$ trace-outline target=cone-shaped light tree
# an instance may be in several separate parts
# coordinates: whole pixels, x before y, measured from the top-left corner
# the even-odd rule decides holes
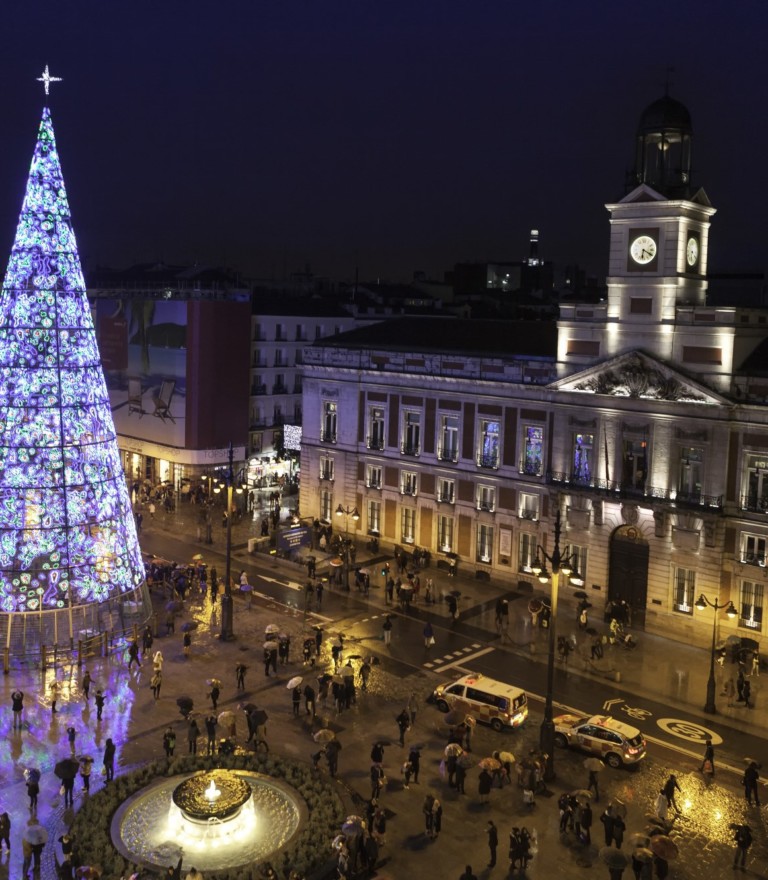
[[[85,609],[95,603],[116,607],[127,598],[145,605],[144,571],[128,492],[121,465],[114,426],[48,108],[43,114],[18,225],[0,298],[0,612],[11,613],[58,611],[57,638],[73,637],[72,626],[94,625],[94,618],[85,619]]]

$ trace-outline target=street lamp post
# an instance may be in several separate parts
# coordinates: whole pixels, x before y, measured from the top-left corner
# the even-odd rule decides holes
[[[344,580],[346,589],[349,590],[349,564],[350,544],[349,539],[348,524],[350,516],[355,523],[361,518],[356,507],[343,506],[340,502],[336,510],[336,516],[345,516],[345,535],[342,556],[342,561],[344,568]]]
[[[715,658],[718,616],[718,611],[725,609],[727,616],[731,619],[738,617],[738,612],[731,601],[720,603],[717,599],[713,602],[702,593],[694,605],[697,610],[702,611],[709,607],[713,609],[713,626],[709,676],[707,684],[706,699],[704,711],[709,714],[717,714],[715,699],[716,684],[715,679]]]
[[[547,583],[549,576],[546,567],[547,560],[551,566],[551,589],[550,614],[548,638],[548,654],[547,681],[544,716],[540,731],[540,751],[546,755],[544,775],[545,780],[549,781],[555,778],[553,753],[555,736],[553,713],[553,695],[557,613],[559,581],[561,572],[568,579],[575,573],[571,564],[572,555],[562,556],[560,549],[561,523],[561,513],[559,507],[555,518],[554,535],[554,546],[552,554],[547,554],[541,545],[537,545],[537,554],[532,570],[541,583]]]
[[[218,493],[226,488],[226,511],[227,515],[226,540],[225,592],[221,599],[221,615],[222,621],[220,639],[224,641],[230,641],[234,639],[233,599],[231,585],[231,538],[233,489],[239,493],[243,493],[243,486],[239,483],[235,486],[235,476],[233,468],[233,448],[230,442],[228,453],[228,466],[224,481],[214,488],[214,492]]]

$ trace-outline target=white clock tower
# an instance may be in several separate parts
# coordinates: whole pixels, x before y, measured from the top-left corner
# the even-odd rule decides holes
[[[607,306],[565,306],[560,309],[558,357],[562,376],[593,363],[637,349],[666,362],[674,362],[717,387],[727,387],[732,369],[734,328],[726,315],[706,306],[706,276],[710,219],[715,212],[704,190],[691,184],[691,152],[692,130],[689,112],[681,103],[666,95],[643,111],[638,129],[635,169],[631,181],[632,189],[620,202],[608,204],[611,227]]]

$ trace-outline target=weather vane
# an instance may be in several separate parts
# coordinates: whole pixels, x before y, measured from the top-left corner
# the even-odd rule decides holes
[[[37,78],[37,81],[42,82],[44,85],[45,95],[48,96],[49,92],[50,84],[53,82],[60,82],[63,80],[61,78],[50,75],[49,71],[49,67],[47,64],[41,77]]]

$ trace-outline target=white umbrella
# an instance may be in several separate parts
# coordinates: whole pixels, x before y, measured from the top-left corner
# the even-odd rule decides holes
[[[279,626],[275,624],[268,624],[265,629],[265,633],[271,635],[279,633]]]
[[[290,679],[286,685],[287,689],[293,689],[301,684],[303,680],[302,676],[295,676]]]

